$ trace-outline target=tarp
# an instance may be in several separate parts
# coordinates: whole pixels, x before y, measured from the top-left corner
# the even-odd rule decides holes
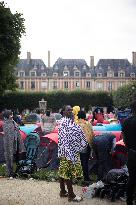
[[[96,135],[99,135],[103,133],[111,133],[115,135],[116,137],[116,142],[117,142],[122,139],[122,135],[121,131],[94,131],[95,136]]]
[[[49,134],[48,134],[44,136],[41,137],[43,138],[44,137],[48,138],[53,141],[57,144],[58,144],[58,133],[51,133]]]
[[[93,130],[100,131],[121,131],[121,124],[98,124],[97,126],[93,126]]]
[[[23,141],[26,139],[27,135],[24,131],[20,130],[21,137]]]
[[[35,124],[26,124],[28,125],[20,126],[20,130],[26,133],[27,135],[31,133],[29,132],[32,132],[39,126]]]
[[[44,168],[48,167],[50,169],[57,169],[59,164],[58,153],[58,134],[56,133],[51,133],[41,137],[41,140],[40,145],[38,149],[38,151],[36,163],[38,168]]]

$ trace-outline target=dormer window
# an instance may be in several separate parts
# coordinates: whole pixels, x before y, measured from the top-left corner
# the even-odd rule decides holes
[[[110,71],[107,72],[107,77],[114,77],[114,72]]]
[[[53,73],[53,77],[58,77],[58,73]]]
[[[65,64],[64,70],[68,70],[68,68]]]
[[[102,77],[102,73],[97,73],[97,77]]]
[[[86,65],[84,65],[83,67],[84,71],[86,69]]]
[[[68,77],[69,75],[69,71],[63,71],[63,75],[64,77]]]
[[[75,71],[74,74],[75,77],[80,77],[80,71]]]
[[[56,64],[54,68],[56,70],[58,70],[58,66]]]
[[[24,71],[20,71],[19,73],[18,71],[18,76],[20,77],[24,77],[25,76],[25,72]]]
[[[41,68],[41,70],[44,70],[44,65],[42,65]]]
[[[34,67],[35,71],[37,69],[37,65],[35,63]]]
[[[30,71],[30,76],[34,77],[35,75],[36,77],[36,71]]]
[[[112,69],[111,68],[109,64],[108,66],[108,70]]]
[[[135,78],[135,73],[131,73],[130,76],[130,77]]]
[[[43,77],[46,77],[46,73],[41,73],[42,78]]]
[[[125,77],[125,72],[124,71],[120,71],[118,74],[118,77]]]
[[[86,77],[91,77],[91,73],[86,73]]]
[[[75,70],[77,70],[78,69],[76,65],[72,68]]]

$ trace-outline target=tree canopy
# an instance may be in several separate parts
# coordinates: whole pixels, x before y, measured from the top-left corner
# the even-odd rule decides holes
[[[0,2],[0,95],[4,93],[5,90],[14,90],[16,87],[16,79],[14,73],[14,69],[18,61],[18,57],[19,57],[21,45],[20,41],[23,34],[25,34],[24,18],[23,18],[21,13],[17,13],[13,14],[10,9],[10,8],[6,6],[6,5],[4,1]]]
[[[113,102],[116,107],[121,107],[125,108],[130,107],[131,104],[134,99],[136,99],[136,82],[134,82],[136,81],[132,82],[127,85],[121,87],[116,91],[113,93]]]

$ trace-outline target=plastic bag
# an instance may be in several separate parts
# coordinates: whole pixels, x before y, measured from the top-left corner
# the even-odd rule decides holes
[[[83,197],[88,198],[93,198],[95,195],[96,190],[100,188],[104,187],[104,185],[102,181],[98,181],[97,183],[94,183],[88,187],[84,187],[82,188],[83,196]]]

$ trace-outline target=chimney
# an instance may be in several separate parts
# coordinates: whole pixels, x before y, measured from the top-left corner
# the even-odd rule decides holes
[[[27,52],[27,60],[31,60],[31,52]]]
[[[90,56],[90,68],[94,67],[94,56]]]
[[[48,68],[50,68],[50,51],[48,51]]]
[[[136,52],[132,52],[132,65],[136,66]]]

